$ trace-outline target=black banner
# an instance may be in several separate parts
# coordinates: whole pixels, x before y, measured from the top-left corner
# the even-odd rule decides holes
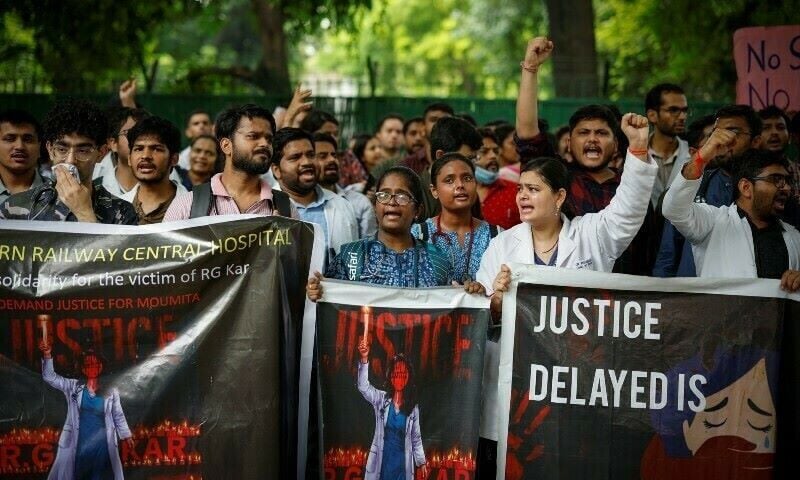
[[[293,476],[296,468],[296,451],[299,357],[306,276],[311,259],[313,232],[308,225],[274,216],[235,220],[213,217],[201,221],[147,228],[7,222],[0,233],[0,474],[9,478],[77,478],[89,472],[100,478],[180,479],[185,478],[274,478]]]
[[[414,301],[415,290],[397,290],[325,282],[324,291],[326,303],[319,303],[317,311],[318,365],[320,388],[321,469],[325,480],[395,478],[472,479],[475,475],[482,375],[488,316],[484,299],[473,299],[457,289],[439,289],[426,292],[426,301]],[[371,301],[371,292],[378,292],[380,301]],[[466,302],[457,303],[460,295]],[[444,300],[437,304],[436,296]]]

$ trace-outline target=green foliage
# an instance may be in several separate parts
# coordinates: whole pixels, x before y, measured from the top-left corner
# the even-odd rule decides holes
[[[617,0],[595,1],[598,48],[600,55],[609,66],[607,93],[611,98],[632,97],[642,98],[649,88],[658,83],[668,81],[682,85],[692,100],[731,99],[735,97],[736,75],[732,52],[732,37],[736,29],[749,26],[766,26],[798,23],[800,19],[800,0],[769,2],[749,0],[711,0],[704,2],[692,0],[645,1]]]

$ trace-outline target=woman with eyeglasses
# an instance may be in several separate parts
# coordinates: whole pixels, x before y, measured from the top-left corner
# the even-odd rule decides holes
[[[389,169],[379,178],[376,187],[376,216],[379,230],[375,236],[343,245],[327,269],[326,276],[331,278],[398,287],[417,288],[450,285],[453,279],[452,265],[447,255],[434,245],[414,238],[411,233],[411,225],[424,214],[424,207],[420,200],[422,196],[422,187],[418,175],[406,167],[397,166]],[[308,280],[307,295],[310,300],[317,301],[322,295],[319,271]],[[475,282],[467,282],[464,289],[472,294],[482,291],[482,287]]]
[[[415,237],[433,244],[447,254],[453,267],[454,279],[461,284],[474,279],[484,252],[488,246],[490,239],[497,235],[497,227],[490,226],[487,222],[473,216],[473,208],[478,200],[475,166],[469,159],[458,153],[448,153],[435,160],[431,167],[431,190],[433,197],[439,201],[441,206],[440,214],[413,226],[410,233]]]

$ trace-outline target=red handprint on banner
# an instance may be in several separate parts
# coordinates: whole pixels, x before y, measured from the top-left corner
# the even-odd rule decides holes
[[[524,477],[525,464],[534,461],[544,453],[545,445],[536,441],[534,434],[550,413],[551,409],[550,405],[538,406],[532,409],[528,390],[522,394],[516,389],[512,389],[512,399],[511,404],[512,410],[507,441],[508,445],[506,457],[506,480],[518,480]]]

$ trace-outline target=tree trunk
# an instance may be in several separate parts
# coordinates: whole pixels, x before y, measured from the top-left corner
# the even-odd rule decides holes
[[[560,97],[596,97],[598,93],[598,69],[594,25],[594,14],[592,0],[545,0],[547,10],[551,39],[554,43],[555,49],[552,60],[556,95]]]
[[[268,95],[286,97],[290,97],[292,90],[288,68],[287,39],[283,28],[284,20],[284,15],[280,5],[275,5],[267,0],[251,0],[254,12],[257,20],[262,53],[262,57],[256,70],[254,82],[264,90]]]

